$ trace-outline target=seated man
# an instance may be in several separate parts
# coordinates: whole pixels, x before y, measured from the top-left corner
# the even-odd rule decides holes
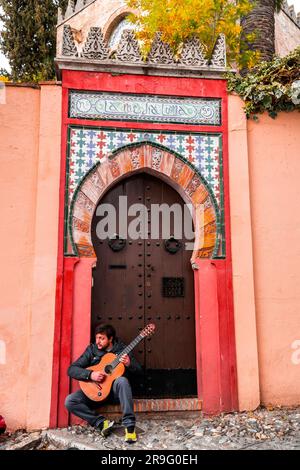
[[[125,345],[116,338],[116,330],[110,325],[98,325],[95,330],[95,343],[89,345],[84,352],[68,369],[68,375],[72,378],[81,381],[93,381],[101,384],[105,379],[105,374],[96,371],[86,370],[86,368],[98,364],[103,356],[108,352],[118,354],[124,350]],[[99,402],[91,400],[80,390],[67,396],[65,405],[69,412],[85,420],[92,426],[100,430],[102,436],[106,437],[110,432],[114,422],[107,420],[96,411],[105,401]],[[131,386],[127,378],[123,376],[116,379],[113,383],[110,395],[107,400],[113,398],[120,402],[123,415],[122,422],[125,428],[125,441],[131,443],[137,440],[135,429],[135,417],[133,409],[133,402]],[[131,373],[141,373],[142,368],[132,355],[122,355],[121,361],[126,368],[125,376],[128,370]]]

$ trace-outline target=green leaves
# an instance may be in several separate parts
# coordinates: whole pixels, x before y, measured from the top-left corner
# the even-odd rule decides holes
[[[56,49],[56,34],[57,10],[58,6],[65,7],[68,0],[0,0],[0,4],[4,13],[0,17],[4,26],[0,40],[0,48],[8,59],[11,67],[11,79],[15,81],[34,82],[41,80],[49,80],[54,79],[55,75],[54,60]]]
[[[257,114],[267,111],[270,117],[275,118],[280,111],[284,111],[288,112],[296,109],[300,109],[300,46],[284,58],[275,57],[271,62],[263,62],[253,70],[248,75],[244,77],[230,73],[226,76],[228,80],[228,91],[237,93],[245,102],[245,111],[247,118],[251,118],[257,120]]]

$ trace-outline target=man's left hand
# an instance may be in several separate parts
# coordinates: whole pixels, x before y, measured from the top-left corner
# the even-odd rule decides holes
[[[126,354],[122,356],[121,355],[120,362],[124,364],[124,366],[129,367],[130,365],[130,357]]]

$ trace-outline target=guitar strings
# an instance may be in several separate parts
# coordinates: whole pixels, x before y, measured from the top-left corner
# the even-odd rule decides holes
[[[140,334],[120,353],[119,353],[110,365],[111,365],[113,369],[120,363],[120,358],[125,354],[127,354],[133,350],[136,345],[145,338]]]

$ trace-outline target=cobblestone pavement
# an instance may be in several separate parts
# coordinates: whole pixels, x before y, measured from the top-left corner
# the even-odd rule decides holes
[[[104,439],[92,427],[75,426],[64,429],[47,430],[30,433],[19,431],[11,435],[3,436],[0,441],[0,450],[21,449],[50,450],[65,449],[123,450],[127,449],[160,450],[207,450],[220,449],[227,450],[250,449],[300,449],[300,407],[295,408],[278,408],[271,410],[260,408],[253,412],[229,413],[216,417],[208,418],[199,413],[194,413],[188,416],[184,414],[175,416],[168,413],[148,417],[138,416],[137,423],[138,442],[130,445],[124,442],[124,430],[120,422],[116,422],[111,435]]]

